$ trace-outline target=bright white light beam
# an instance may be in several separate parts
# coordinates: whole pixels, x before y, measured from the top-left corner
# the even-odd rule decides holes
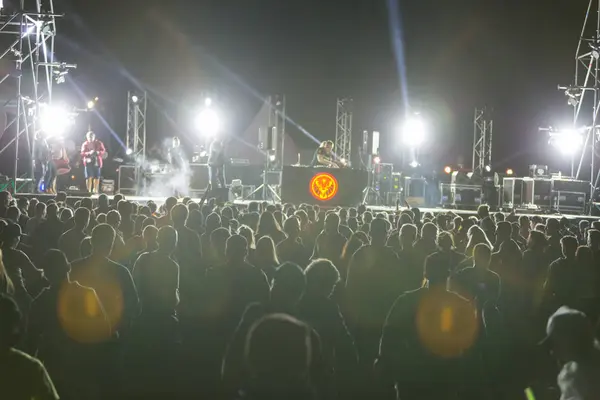
[[[62,135],[67,131],[69,127],[73,125],[74,121],[69,112],[65,107],[59,106],[43,106],[40,111],[40,120],[39,118],[40,127],[47,137],[58,136]]]
[[[219,133],[221,126],[221,120],[218,114],[214,109],[210,108],[206,108],[199,113],[195,119],[195,126],[198,131],[202,134],[206,136],[213,136]]]
[[[402,128],[402,139],[405,144],[412,148],[419,147],[425,141],[426,131],[425,123],[423,121],[420,117],[412,117],[406,120]]]

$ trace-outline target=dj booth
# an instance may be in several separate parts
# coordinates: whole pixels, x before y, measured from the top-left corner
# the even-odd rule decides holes
[[[368,176],[367,171],[344,168],[309,167],[299,166],[283,166],[281,182],[281,202],[317,204],[324,206],[354,206],[361,203],[364,190],[368,183]]]

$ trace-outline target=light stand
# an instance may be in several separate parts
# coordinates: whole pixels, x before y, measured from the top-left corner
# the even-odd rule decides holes
[[[367,169],[368,175],[368,182],[367,186],[363,191],[363,195],[362,204],[366,204],[370,194],[375,196],[376,202],[375,206],[381,204],[383,201],[380,194],[375,188],[375,171],[373,167],[373,156],[369,154],[368,161]]]
[[[262,191],[262,199],[267,200],[269,192],[271,195],[271,200],[275,203],[276,201],[281,202],[281,199],[279,195],[273,185],[269,184],[268,177],[269,172],[281,173],[278,171],[270,171],[270,155],[267,150],[265,153],[265,168],[263,172],[263,183],[252,192],[245,197],[244,196],[244,201],[250,198],[260,191]]]

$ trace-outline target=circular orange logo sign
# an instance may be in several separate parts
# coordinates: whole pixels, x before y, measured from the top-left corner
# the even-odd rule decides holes
[[[335,177],[328,173],[317,173],[311,180],[309,189],[312,196],[316,199],[322,201],[327,201],[335,197],[337,193],[338,189],[338,183]]]

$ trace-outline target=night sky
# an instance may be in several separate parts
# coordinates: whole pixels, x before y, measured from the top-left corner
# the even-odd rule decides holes
[[[186,112],[197,106],[203,93],[211,93],[227,111],[231,133],[243,131],[262,104],[256,96],[277,93],[286,94],[288,116],[321,141],[335,136],[335,98],[352,97],[355,103],[354,125],[356,150],[362,129],[381,130],[385,161],[397,161],[399,152],[396,128],[406,109],[423,113],[430,126],[429,142],[421,161],[437,168],[455,163],[462,154],[470,165],[474,107],[487,105],[494,108],[494,167],[500,169],[511,167],[524,174],[527,164],[547,162],[557,168],[566,167],[567,161],[547,144],[547,137],[537,128],[544,125],[568,126],[572,112],[563,93],[557,90],[557,84],[569,85],[573,80],[575,51],[588,0],[525,1],[521,0],[400,0],[397,16],[404,40],[404,57],[396,57],[390,34],[388,0],[86,0],[66,0],[60,7],[67,15],[59,24],[57,57],[79,65],[70,75],[71,83],[62,88],[62,95],[74,99],[73,83],[83,91],[81,97],[101,96],[102,110],[113,129],[124,138],[126,90],[140,86],[148,89],[154,105],[148,133],[153,139],[180,134],[188,144],[195,140],[187,125]],[[313,145],[297,128],[288,127],[300,147]],[[406,82],[399,75],[398,60],[406,66]],[[408,93],[408,106],[402,93]]]

